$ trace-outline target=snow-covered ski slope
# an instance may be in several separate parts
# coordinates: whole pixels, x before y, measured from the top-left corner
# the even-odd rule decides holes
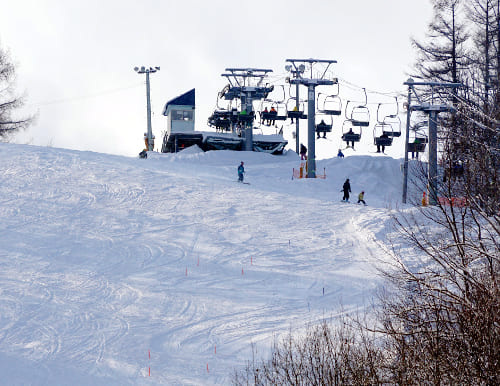
[[[355,156],[317,161],[318,174],[325,168],[327,179],[292,179],[292,169],[301,163],[293,151],[279,157],[261,153],[220,151],[204,153],[192,148],[177,154],[150,153],[147,159],[42,147],[0,143],[0,368],[3,384],[16,385],[97,385],[154,384],[177,385],[229,385],[233,372],[251,359],[253,343],[259,355],[267,357],[274,337],[344,312],[369,305],[380,280],[375,271],[390,251],[386,237],[391,230],[391,208],[399,205],[401,194],[401,161],[382,156]],[[341,204],[341,186],[348,176],[353,188],[351,204]],[[237,183],[236,168],[243,159],[249,185]],[[364,190],[368,207],[354,204],[359,191]]]

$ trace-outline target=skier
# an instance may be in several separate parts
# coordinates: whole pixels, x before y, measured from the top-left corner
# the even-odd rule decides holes
[[[337,157],[342,158],[344,158],[344,155],[341,149],[339,149],[338,152]]]
[[[244,172],[244,163],[242,160],[241,163],[238,167],[238,180],[239,182],[243,182],[245,170]]]
[[[307,150],[306,146],[301,143],[300,148],[301,161],[302,160],[307,160]]]
[[[343,185],[343,187],[341,191],[343,191],[344,195],[342,201],[349,202],[349,194],[351,191],[350,183],[348,178],[347,178]]]
[[[358,199],[357,205],[358,204],[361,202],[366,206],[367,205],[365,201],[364,200],[364,192],[363,190],[360,194],[359,192]]]

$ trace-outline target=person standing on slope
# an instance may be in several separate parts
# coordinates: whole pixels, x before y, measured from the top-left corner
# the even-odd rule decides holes
[[[307,160],[307,150],[306,146],[301,143],[300,146],[300,150],[301,160]]]
[[[366,206],[367,205],[365,201],[364,200],[364,192],[363,190],[360,194],[359,192],[358,199],[357,205],[358,204],[361,202]]]
[[[238,180],[239,182],[243,182],[245,170],[244,169],[244,163],[242,160],[241,163],[238,167]]]
[[[343,185],[342,192],[343,190],[344,195],[342,201],[349,202],[349,193],[351,192],[351,188],[350,183],[348,178],[347,178]]]

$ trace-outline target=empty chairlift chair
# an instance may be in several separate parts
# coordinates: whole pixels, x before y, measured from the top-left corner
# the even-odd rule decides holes
[[[318,108],[318,112],[322,114],[334,116],[340,116],[342,113],[342,103],[341,98],[337,95],[326,95],[324,98],[321,93],[318,93],[317,102]],[[320,98],[324,99],[321,101]]]
[[[350,119],[353,126],[364,127],[368,127],[370,123],[370,115],[368,107],[363,105],[358,105],[360,106],[356,106],[351,110]]]
[[[384,131],[385,134],[391,137],[401,137],[401,120],[399,116],[399,105],[396,96],[395,98],[396,110],[394,114],[386,115],[383,119],[382,124],[390,126],[390,130]],[[377,112],[377,120],[380,124],[379,115],[379,110],[381,104],[378,105]]]

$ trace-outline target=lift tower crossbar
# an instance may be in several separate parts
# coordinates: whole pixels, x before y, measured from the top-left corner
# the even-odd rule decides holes
[[[247,115],[251,115],[253,111],[253,101],[265,98],[274,88],[274,86],[262,85],[264,79],[271,70],[269,69],[243,68],[226,68],[227,73],[220,74],[229,80],[229,89],[224,95],[225,100],[232,100],[238,98],[241,100],[241,111],[246,110]],[[253,151],[253,125],[252,121],[246,121],[244,132],[244,150],[249,151]]]
[[[315,147],[315,141],[316,137],[315,132],[315,87],[319,85],[333,85],[338,83],[337,79],[330,80],[324,78],[331,63],[337,63],[337,60],[329,60],[311,59],[286,59],[294,68],[297,77],[289,80],[291,84],[302,84],[308,88],[308,151],[307,174],[308,178],[316,178]],[[318,63],[322,63],[327,65],[323,73],[317,78],[313,78],[313,66]],[[310,78],[304,78],[301,65],[308,64],[310,68]]]

